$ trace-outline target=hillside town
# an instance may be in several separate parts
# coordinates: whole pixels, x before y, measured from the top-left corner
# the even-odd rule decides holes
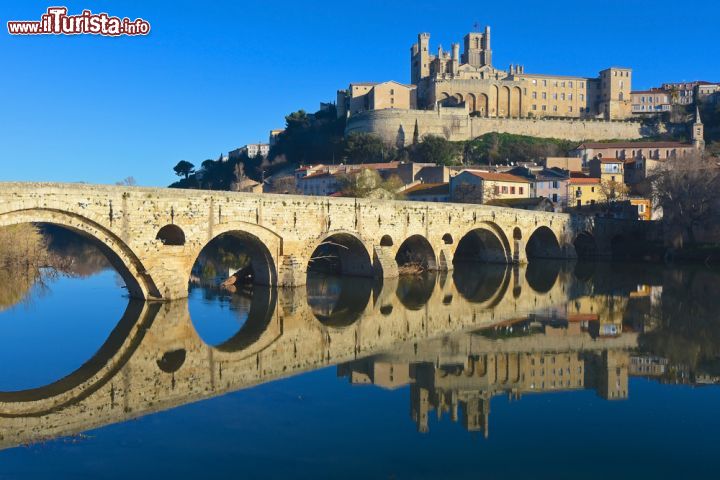
[[[285,193],[320,196],[348,196],[415,201],[489,204],[522,209],[577,213],[626,219],[659,220],[664,212],[653,189],[653,173],[673,162],[716,155],[716,151],[706,152],[706,133],[702,111],[717,112],[720,105],[720,83],[705,81],[668,82],[643,90],[632,90],[632,68],[609,67],[593,78],[528,73],[523,65],[510,65],[506,71],[493,66],[490,27],[464,36],[462,54],[459,43],[453,43],[449,52],[438,46],[436,55],[430,53],[430,35],[422,32],[410,50],[410,84],[390,81],[352,83],[337,92],[335,103],[322,103],[317,114],[297,112],[287,118],[288,128],[271,130],[267,143],[251,143],[222,155],[215,163],[207,160],[197,172],[192,164],[175,172],[198,183],[219,163],[235,163],[224,171],[233,178],[226,182],[214,182],[235,191]],[[548,155],[522,154],[493,161],[472,161],[460,147],[441,159],[439,155],[412,155],[419,145],[432,140],[465,146],[483,135],[506,135],[526,139],[548,139],[568,146]],[[346,144],[358,139],[379,145],[380,155],[337,149],[338,139],[317,134],[320,119],[340,129],[340,140]],[[291,137],[298,129],[292,122],[302,122],[315,144],[334,143],[323,157]],[[188,180],[175,186],[193,186]],[[205,188],[213,188],[213,182],[205,182]]]

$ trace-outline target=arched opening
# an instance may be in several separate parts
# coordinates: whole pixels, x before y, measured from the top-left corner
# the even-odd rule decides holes
[[[594,236],[588,232],[582,232],[575,238],[574,245],[578,259],[586,259],[598,257],[599,251]]]
[[[489,100],[488,95],[484,94],[480,94],[479,99],[479,104],[478,111],[482,117],[487,117],[488,115]]]
[[[497,233],[487,228],[477,228],[466,234],[459,242],[454,257],[454,265],[471,262],[498,263],[509,263],[508,259],[506,246]]]
[[[185,235],[182,229],[176,225],[172,224],[168,224],[161,228],[158,232],[155,239],[161,241],[164,245],[169,246],[180,246],[184,245],[186,240]]]
[[[437,260],[433,248],[427,239],[420,235],[412,235],[401,244],[395,258],[401,275],[403,274],[418,273],[437,270]]]
[[[473,113],[477,111],[477,101],[476,97],[473,93],[469,93],[467,99],[469,109],[470,113]]]
[[[419,275],[407,276],[400,277],[398,281],[396,293],[399,300],[407,309],[415,311],[421,309],[429,300],[437,282],[437,272],[425,272]]]
[[[311,256],[308,265],[308,272],[365,277],[373,277],[373,271],[371,259],[366,247],[358,237],[348,233],[336,233],[326,238],[316,247]]]
[[[495,298],[500,299],[507,288],[511,277],[509,273],[510,267],[506,265],[492,264],[487,265],[482,268],[476,268],[470,264],[463,264],[456,267],[453,272],[453,280],[460,295],[468,301],[474,303],[483,303]]]
[[[203,305],[191,305],[191,317],[193,325],[198,335],[204,343],[219,351],[226,352],[238,352],[246,349],[257,342],[268,330],[270,324],[274,317],[277,300],[276,290],[271,287],[260,285],[252,285],[240,290],[232,292],[222,288],[203,288],[204,298]],[[220,304],[222,308],[214,308],[208,312],[206,305],[210,302]]]
[[[387,247],[393,246],[395,244],[394,243],[391,236],[389,235],[385,235],[381,238],[380,242],[380,246]]]
[[[123,315],[99,349],[95,345],[94,354],[90,357],[83,358],[79,368],[53,382],[37,388],[8,391],[5,384],[0,394],[0,402],[7,403],[33,402],[39,404],[31,406],[33,413],[38,415],[46,413],[42,408],[42,401],[76,390],[78,395],[86,395],[97,390],[104,385],[109,377],[98,378],[97,373],[109,364],[114,364],[121,367],[139,346],[147,330],[152,324],[160,308],[160,303],[149,303],[139,300],[130,300]],[[48,349],[53,358],[45,363],[36,350],[33,355],[34,363],[41,362],[45,371],[51,362],[57,364],[59,352],[57,348]],[[66,403],[71,403],[76,399],[69,397],[65,403],[53,403],[51,408],[61,408]],[[63,324],[64,330],[63,335],[67,338],[69,334],[67,322]],[[33,335],[38,336],[36,331]]]
[[[536,292],[542,294],[548,293],[555,285],[559,277],[561,266],[561,262],[541,259],[531,262],[527,265],[525,275],[526,281],[530,288]]]
[[[373,283],[372,279],[341,277],[313,274],[309,274],[306,287],[308,304],[317,320],[328,327],[340,328],[349,326],[356,322],[362,315],[368,305],[372,291]]]
[[[13,245],[29,248],[29,244],[25,244],[29,237],[34,237],[38,245],[31,250],[33,258],[27,257],[26,264],[31,265],[35,256],[45,256],[45,260],[38,258],[36,262],[67,273],[85,277],[107,270],[109,265],[123,279],[119,287],[127,289],[130,298],[147,299],[160,299],[161,295],[139,259],[123,241],[105,228],[85,218],[71,213],[42,209],[34,209],[7,213],[0,216],[0,227],[6,234],[19,235],[20,239],[11,241]],[[38,269],[32,269],[37,275],[26,284],[29,288],[42,278]],[[4,247],[5,255],[12,254],[12,248]]]
[[[445,233],[447,234],[443,235],[442,239],[444,243],[444,244],[449,245],[453,244],[453,238],[449,233]]]
[[[558,259],[562,258],[562,252],[557,238],[552,230],[546,226],[539,226],[533,233],[527,241],[526,249],[526,253],[528,260],[537,259]]]
[[[186,349],[177,349],[169,352],[165,352],[161,358],[156,361],[159,369],[166,373],[173,373],[179,370],[185,362],[186,356]]]
[[[258,237],[245,231],[233,230],[221,234],[212,239],[200,252],[192,268],[190,282],[190,292],[193,286],[201,286],[212,289],[221,286],[231,293],[235,293],[248,285],[277,285],[277,276],[275,263],[270,252],[267,247]]]

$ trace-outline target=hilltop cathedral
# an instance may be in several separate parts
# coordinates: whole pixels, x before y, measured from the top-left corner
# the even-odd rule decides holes
[[[458,43],[453,43],[449,52],[438,47],[437,54],[430,54],[430,34],[420,32],[417,42],[410,48],[411,85],[396,82],[368,83],[352,83],[347,90],[339,90],[337,99],[338,115],[349,117],[364,111],[388,109],[431,110],[439,107],[464,106],[471,116],[510,118],[539,118],[543,117],[618,120],[631,117],[631,91],[632,71],[628,68],[611,67],[602,71],[597,78],[526,73],[523,65],[510,65],[508,71],[493,67],[490,26],[482,32],[471,32],[464,36],[462,55]]]

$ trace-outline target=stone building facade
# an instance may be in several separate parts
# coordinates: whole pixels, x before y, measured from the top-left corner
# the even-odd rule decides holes
[[[464,51],[461,56],[459,43],[453,44],[449,53],[439,47],[436,55],[430,54],[430,35],[426,33],[419,34],[417,43],[411,47],[411,83],[417,86],[417,96],[418,108],[429,109],[439,104],[446,106],[466,104],[471,114],[486,117],[553,117],[623,119],[631,115],[631,93],[632,71],[627,68],[612,67],[601,71],[598,77],[567,76],[526,73],[523,65],[510,65],[506,71],[492,66],[491,36],[490,27],[485,27],[484,33],[472,32],[464,36]]]
[[[411,86],[392,81],[380,83],[352,83],[347,90],[339,90],[337,99],[338,116],[350,117],[360,112],[384,109],[413,109],[428,110],[438,107],[466,106],[469,114],[482,117],[503,118],[549,117],[554,118],[601,118],[609,120],[625,119],[632,115],[631,94],[632,70],[627,68],[612,67],[601,71],[597,77],[552,75],[526,73],[523,65],[510,65],[506,71],[493,66],[490,27],[485,27],[484,32],[471,32],[465,35],[462,55],[458,43],[453,44],[449,52],[439,46],[436,54],[430,54],[430,33],[419,33],[417,42],[411,48]]]

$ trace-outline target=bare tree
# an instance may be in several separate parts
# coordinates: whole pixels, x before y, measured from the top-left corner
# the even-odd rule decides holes
[[[606,203],[611,203],[620,200],[625,200],[630,191],[629,187],[622,182],[620,182],[613,180],[601,180],[600,185],[600,192]]]
[[[138,184],[133,176],[129,176],[115,183],[116,186],[135,186]]]
[[[678,246],[682,246],[682,240],[687,239],[690,244],[697,243],[696,232],[700,230],[707,232],[718,222],[720,199],[720,170],[714,162],[699,155],[693,155],[669,160],[653,171],[652,179],[654,202],[656,206],[662,208],[664,224],[672,230],[679,231],[682,237]]]

